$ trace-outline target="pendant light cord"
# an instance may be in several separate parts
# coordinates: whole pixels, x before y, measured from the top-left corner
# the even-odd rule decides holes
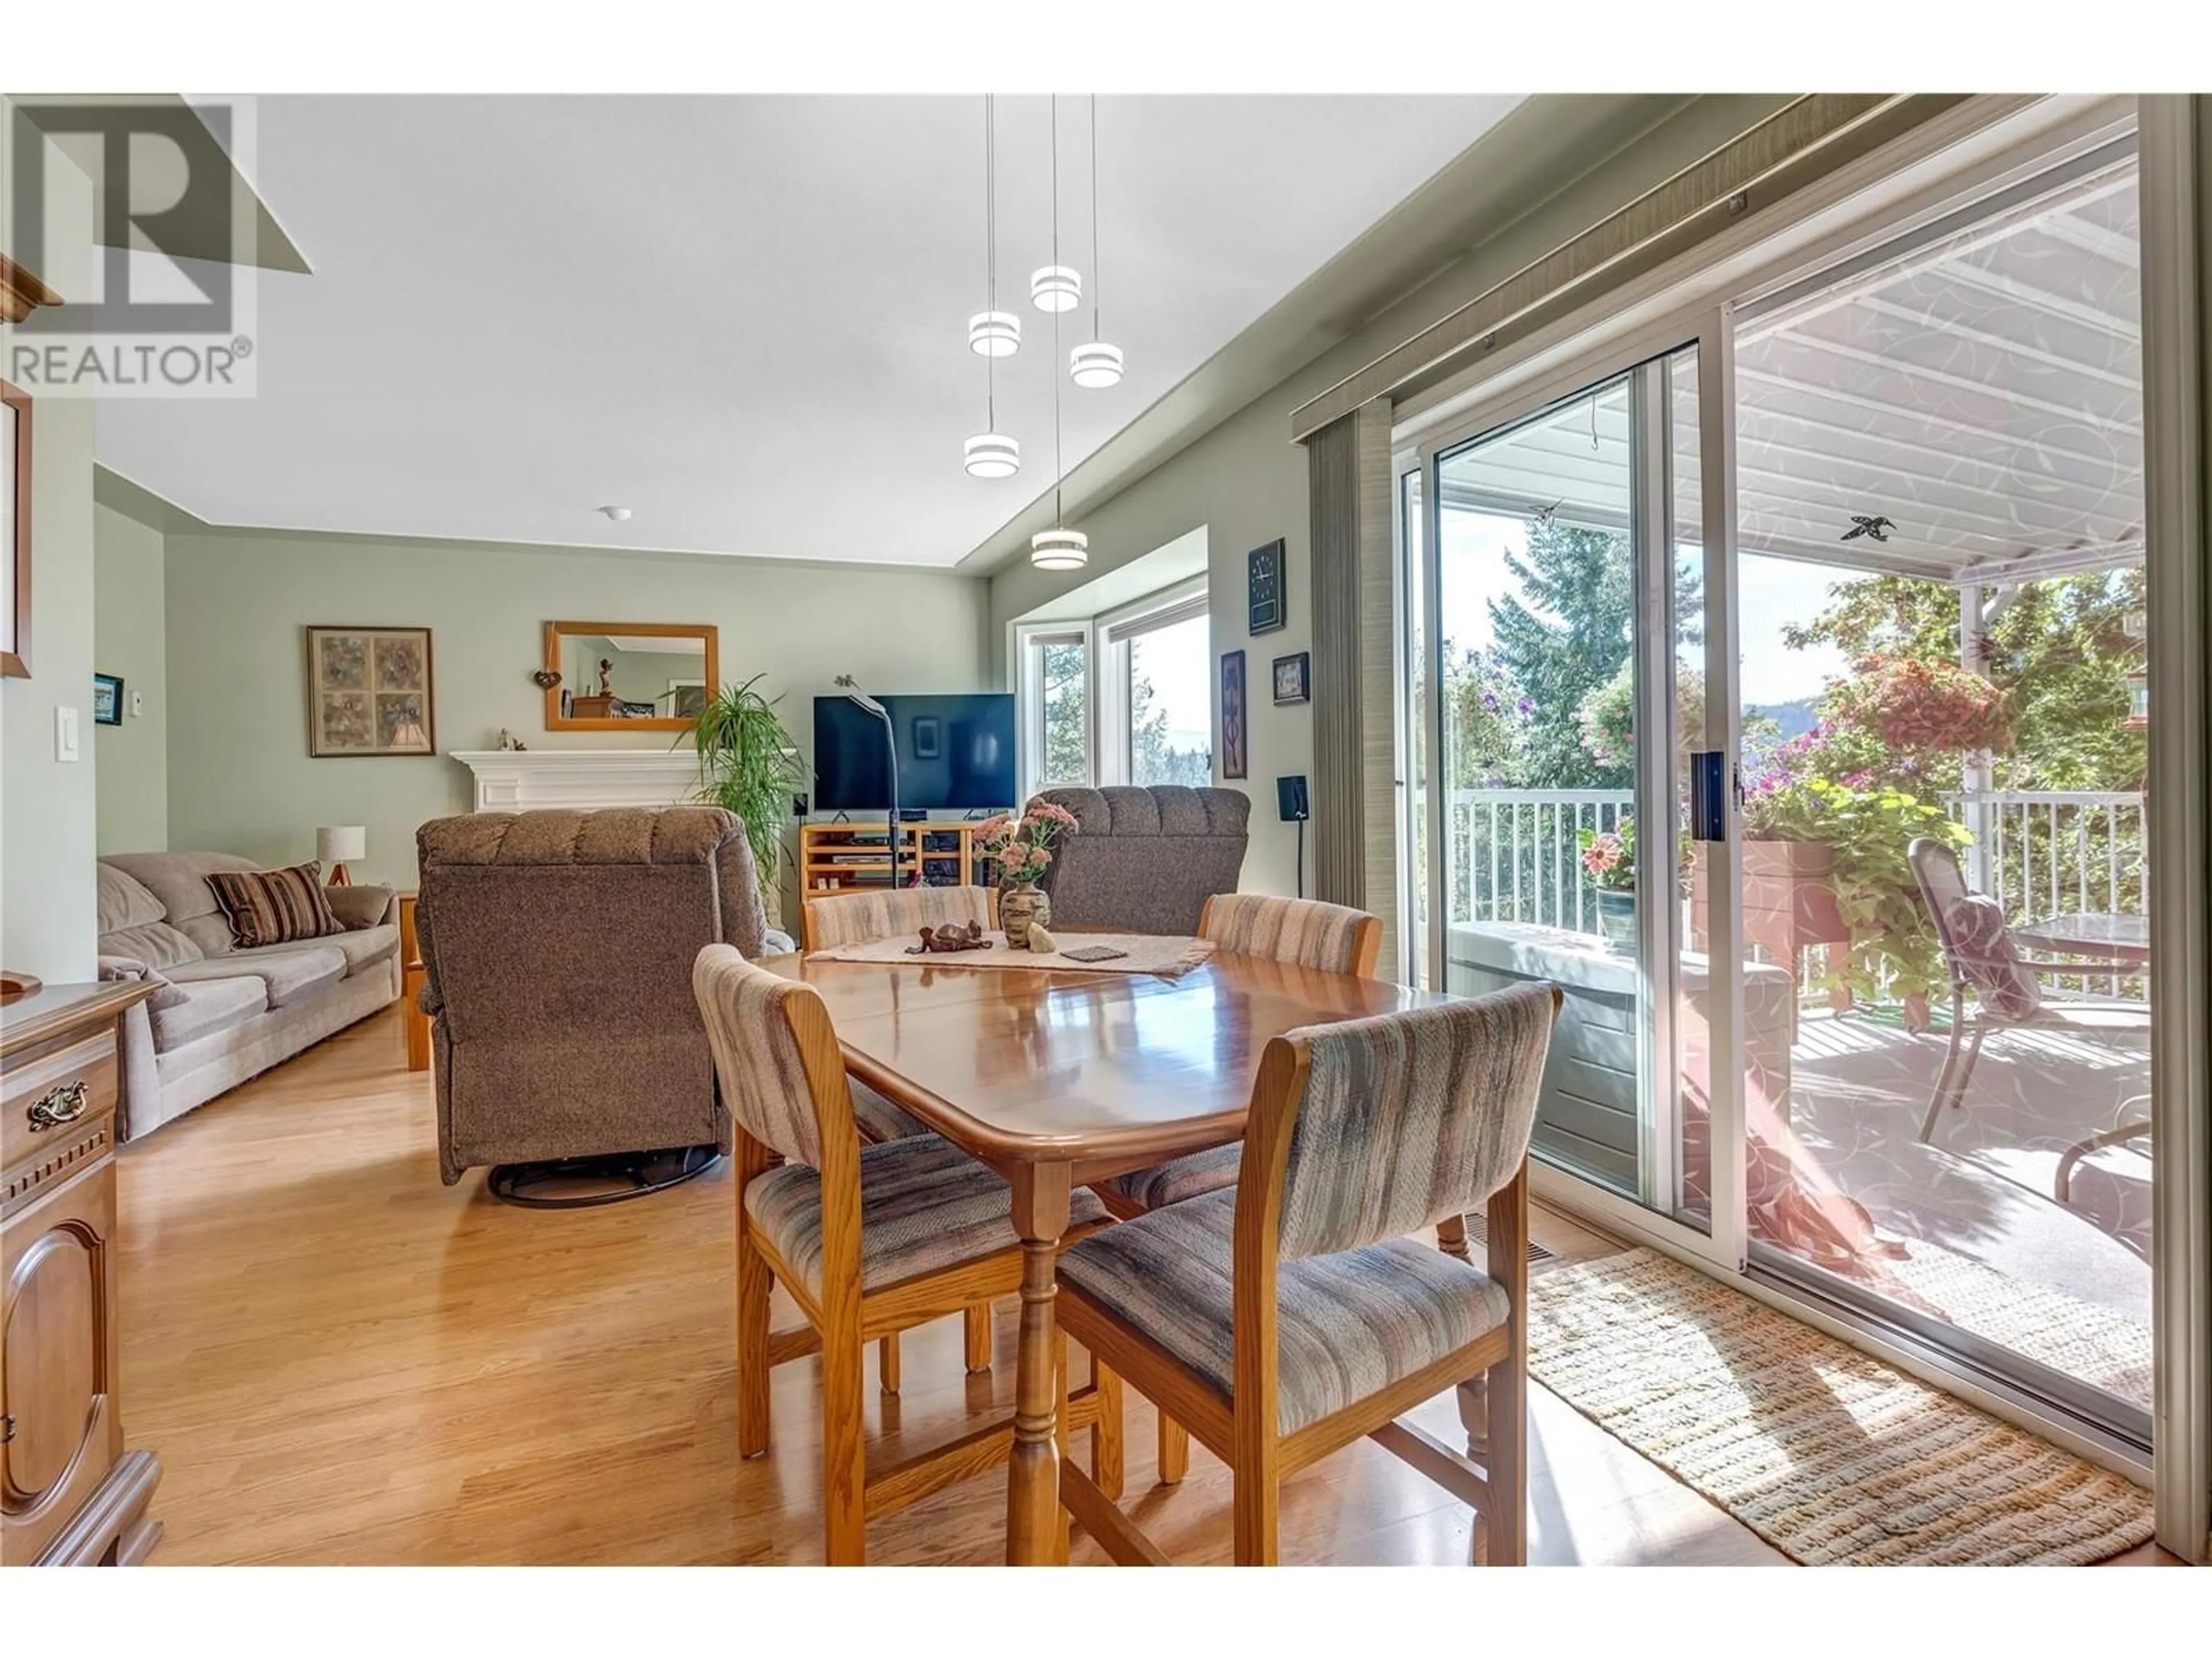
[[[1057,369],[1060,359],[1060,313],[1054,310],[1052,313],[1054,345],[1053,362],[1055,489],[1054,528],[1064,528],[1062,491],[1064,478],[1061,447],[1060,374]],[[1057,94],[1051,95],[1049,105],[1052,130],[1050,150],[1052,173],[1052,262],[1056,268],[1060,264],[1058,239]]]
[[[985,115],[987,204],[987,310],[995,313],[995,128],[994,94],[985,94]],[[987,352],[987,431],[995,433],[995,375],[994,357]]]
[[[1099,251],[1098,224],[1097,100],[1095,93],[1090,96],[1090,138],[1091,197],[1093,270],[1091,279],[1091,289],[1094,304],[1094,343],[1100,338],[1100,291],[1103,262]]]

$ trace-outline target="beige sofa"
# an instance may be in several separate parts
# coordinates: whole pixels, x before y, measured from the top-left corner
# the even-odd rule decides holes
[[[109,977],[151,976],[166,981],[152,999],[130,1010],[122,1030],[122,1139],[142,1135],[396,1000],[401,990],[397,899],[386,888],[331,889],[334,910],[349,930],[329,937],[253,949],[238,949],[205,878],[210,872],[261,868],[254,860],[224,854],[179,852],[110,855],[98,861],[100,971]]]

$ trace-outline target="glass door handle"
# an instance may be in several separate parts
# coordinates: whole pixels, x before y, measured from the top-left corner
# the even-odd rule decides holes
[[[1728,811],[1727,793],[1730,780],[1726,755],[1722,751],[1696,751],[1690,756],[1690,834],[1693,839],[1711,842],[1724,842],[1727,837]]]

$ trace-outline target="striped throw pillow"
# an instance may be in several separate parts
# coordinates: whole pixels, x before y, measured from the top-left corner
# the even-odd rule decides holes
[[[319,862],[313,861],[275,871],[214,872],[205,878],[240,948],[247,949],[340,933],[345,930],[332,914],[322,889]]]

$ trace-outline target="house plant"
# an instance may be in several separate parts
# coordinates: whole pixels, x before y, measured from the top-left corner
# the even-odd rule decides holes
[[[702,707],[691,731],[700,769],[696,799],[724,807],[740,819],[755,860],[758,883],[771,923],[781,920],[778,878],[782,854],[781,831],[794,795],[807,789],[811,775],[775,709],[775,702],[757,692],[757,675],[740,684],[724,685]]]
[[[1004,814],[986,821],[977,828],[974,842],[979,854],[997,863],[1001,872],[1000,921],[1010,949],[1027,949],[1031,926],[1050,927],[1050,898],[1036,884],[1052,865],[1055,843],[1078,832],[1078,820],[1062,807],[1042,801],[1033,801],[1018,819]]]
[[[1634,817],[1623,813],[1612,830],[1585,827],[1577,833],[1580,861],[1594,884],[1600,929],[1610,949],[1632,954],[1636,945],[1636,836]]]

